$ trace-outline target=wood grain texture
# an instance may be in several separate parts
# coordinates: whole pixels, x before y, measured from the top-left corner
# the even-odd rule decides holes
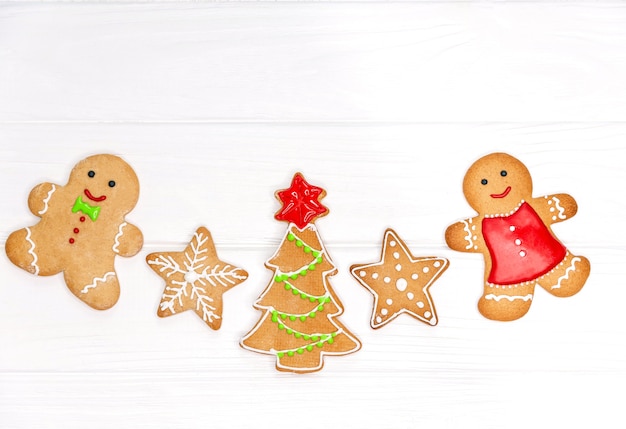
[[[117,305],[103,313],[90,309],[70,294],[61,277],[35,278],[0,257],[0,292],[5,304],[0,315],[0,428],[228,428],[294,426],[302,427],[431,428],[624,427],[617,393],[626,380],[626,326],[623,322],[626,234],[623,224],[626,150],[625,9],[622,3],[463,3],[190,3],[3,3],[0,9],[0,240],[3,244],[10,232],[37,221],[25,204],[31,187],[45,181],[63,184],[75,162],[96,152],[118,153],[134,167],[142,184],[139,203],[127,218],[142,229],[146,244],[138,256],[115,260],[123,292]],[[519,321],[503,324],[481,318],[475,305],[482,292],[483,262],[479,255],[458,253],[446,248],[443,235],[446,225],[474,214],[462,196],[462,177],[472,161],[491,151],[505,151],[521,159],[533,174],[535,195],[565,192],[575,197],[580,209],[575,217],[553,228],[562,241],[591,260],[592,272],[585,288],[575,297],[558,299],[538,289],[531,311]],[[296,170],[328,192],[323,202],[331,211],[316,224],[338,272],[330,282],[346,308],[341,319],[363,343],[363,349],[347,357],[327,357],[322,372],[301,376],[276,372],[272,358],[241,349],[237,343],[262,314],[251,305],[272,278],[264,263],[275,251],[287,225],[272,218],[280,206],[273,192],[287,187]],[[246,269],[250,278],[224,295],[223,325],[215,332],[190,312],[162,319],[155,315],[164,285],[143,260],[150,251],[181,251],[200,225],[210,228],[220,258]],[[391,226],[416,254],[448,257],[451,266],[431,288],[440,321],[434,328],[402,315],[376,332],[369,327],[373,298],[348,272],[352,264],[378,261],[384,230]]]
[[[377,3],[359,4],[306,2],[286,4],[257,3],[107,4],[4,4],[0,11],[2,34],[0,41],[0,99],[11,101],[0,105],[0,121],[233,121],[447,121],[621,121],[624,117],[625,76],[626,6],[622,3],[437,3]]]

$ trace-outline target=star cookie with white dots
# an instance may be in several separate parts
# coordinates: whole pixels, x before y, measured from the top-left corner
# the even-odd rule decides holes
[[[384,237],[381,260],[378,262],[360,265],[353,265],[350,270],[353,276],[374,295],[375,300],[371,321],[371,328],[376,329],[381,327],[393,320],[400,314],[405,313],[429,325],[434,326],[439,322],[429,289],[448,267],[449,263],[447,259],[439,257],[414,257],[404,242],[393,229],[386,229]]]

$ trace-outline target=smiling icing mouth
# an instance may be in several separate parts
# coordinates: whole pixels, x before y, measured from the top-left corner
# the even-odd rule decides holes
[[[489,195],[493,198],[503,198],[507,196],[511,190],[511,188],[509,185],[505,190],[505,191],[499,194],[491,194]]]
[[[84,192],[85,194],[90,200],[98,202],[103,201],[106,199],[106,195],[102,195],[98,197],[93,196],[88,189],[85,189]]]

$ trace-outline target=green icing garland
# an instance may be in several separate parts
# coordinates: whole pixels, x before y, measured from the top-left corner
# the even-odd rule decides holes
[[[278,324],[278,329],[284,331],[287,335],[292,335],[296,338],[301,338],[306,341],[313,341],[310,344],[296,348],[277,352],[277,355],[280,359],[286,355],[291,357],[296,354],[302,354],[306,351],[312,351],[315,346],[319,348],[323,347],[325,343],[332,344],[339,331],[326,334],[307,334],[293,329],[287,326],[278,320],[278,314],[281,314],[274,310],[272,313],[272,321]]]
[[[298,270],[294,272],[288,273],[284,273],[276,275],[274,280],[277,282],[284,282],[288,279],[296,280],[300,276],[304,276],[310,271],[315,270],[316,266],[322,262],[323,258],[322,251],[318,251],[313,249],[295,236],[293,233],[289,232],[287,240],[294,243],[294,240],[297,247],[301,247],[304,253],[313,255],[314,259],[311,263],[304,266]]]
[[[293,294],[298,296],[302,299],[308,299],[311,303],[316,301],[323,304],[331,301],[328,295],[316,296],[307,293],[299,289],[291,283],[284,281],[285,285],[284,287],[287,291],[291,290]]]
[[[277,283],[285,283],[285,289],[304,299],[320,303],[313,310],[306,314],[297,315],[281,312],[276,310],[272,310],[272,322],[277,323],[279,329],[290,335],[297,337],[313,343],[290,350],[278,351],[277,355],[280,359],[286,355],[291,357],[296,354],[302,354],[306,351],[311,351],[316,347],[321,348],[325,343],[332,344],[338,332],[314,335],[306,334],[288,327],[278,319],[286,320],[288,318],[292,321],[299,319],[304,322],[309,318],[314,318],[316,313],[324,310],[324,304],[332,301],[328,295],[316,296],[307,293],[299,289],[287,281],[289,279],[295,280],[300,276],[305,276],[309,271],[313,271],[322,261],[322,251],[318,251],[313,249],[295,236],[292,232],[288,233],[287,240],[295,243],[297,247],[301,247],[304,253],[313,255],[315,259],[311,263],[292,273],[285,273],[276,275],[274,279]]]

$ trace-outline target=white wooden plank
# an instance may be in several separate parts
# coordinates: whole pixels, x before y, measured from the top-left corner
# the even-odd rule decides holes
[[[602,239],[604,245],[622,246],[624,234],[612,232],[625,208],[624,202],[616,198],[626,180],[620,161],[624,156],[625,124],[556,124],[475,124],[335,125],[194,124],[110,125],[86,124],[16,124],[0,126],[0,141],[5,142],[0,152],[5,169],[0,189],[15,208],[0,214],[3,220],[0,237],[5,240],[9,231],[34,218],[26,205],[27,194],[37,184],[46,180],[63,184],[75,162],[93,153],[108,152],[120,154],[135,167],[142,183],[142,195],[138,206],[129,217],[144,228],[149,243],[182,244],[199,223],[205,223],[217,231],[216,240],[222,245],[246,248],[278,244],[284,227],[272,217],[281,206],[273,195],[276,190],[288,187],[293,174],[300,170],[310,181],[327,189],[327,197],[322,201],[330,208],[330,215],[319,219],[319,225],[330,244],[342,246],[370,246],[388,225],[392,225],[407,236],[411,245],[440,246],[444,229],[449,223],[473,213],[462,195],[461,184],[465,171],[474,160],[490,151],[506,151],[523,160],[535,176],[535,194],[569,192],[579,201],[580,211],[575,219],[555,226],[568,235],[573,246],[590,246]],[[616,222],[590,222],[602,213]]]
[[[422,425],[434,428],[478,427],[483,428],[519,428],[552,426],[619,428],[623,422],[617,413],[620,397],[608,393],[610,389],[618,389],[624,378],[616,378],[610,373],[523,373],[517,372],[460,374],[418,371],[411,373],[370,373],[348,385],[345,378],[336,375],[308,377],[267,377],[251,378],[234,375],[227,380],[215,374],[162,374],[112,375],[106,376],[87,374],[32,374],[1,376],[0,381],[20,398],[25,397],[29,401],[20,401],[0,390],[0,397],[6,398],[7,405],[19,412],[2,420],[6,427],[39,427],[44,420],[46,428],[81,429],[87,421],[92,428],[106,428],[117,426],[141,428],[158,427],[198,428],[208,426],[222,428],[254,426],[264,428],[288,425],[293,422],[305,429],[319,427],[320,422],[335,427],[388,427],[408,428]],[[232,389],[220,389],[216,387],[227,382]],[[376,408],[372,408],[372,396],[378,400]],[[6,416],[6,410],[0,410],[0,418]]]
[[[609,428],[621,421],[613,392],[626,375],[626,327],[620,320],[626,291],[621,285],[625,274],[622,188],[625,124],[552,124],[274,125],[262,124],[17,124],[0,126],[0,141],[14,143],[2,146],[3,183],[0,188],[2,237],[33,219],[24,203],[30,188],[43,179],[62,183],[73,162],[100,149],[120,154],[135,166],[142,180],[141,204],[130,216],[146,233],[146,246],[138,257],[116,261],[123,291],[118,305],[104,313],[91,310],[72,297],[58,277],[34,278],[0,258],[3,300],[12,303],[2,311],[0,369],[0,419],[7,427],[24,428],[46,423],[46,427],[109,427],[115,425],[193,427],[212,422],[218,427],[248,427],[252,418],[259,427],[273,427],[277,422],[298,421],[306,428],[318,423],[286,399],[302,396],[306,409],[324,410],[326,420],[340,425],[411,427],[418,424],[436,427],[504,427],[516,428],[544,424],[597,423]],[[535,178],[535,192],[569,192],[579,200],[579,215],[555,228],[561,239],[593,261],[592,277],[577,296],[559,300],[539,290],[529,314],[515,323],[497,323],[481,318],[475,306],[482,289],[482,260],[476,255],[459,254],[444,247],[443,230],[447,224],[471,213],[459,188],[465,168],[477,157],[491,150],[509,151],[525,161]],[[271,358],[242,350],[237,343],[261,316],[251,305],[272,277],[263,265],[275,249],[286,225],[271,219],[279,205],[272,192],[287,185],[296,169],[327,190],[330,213],[317,224],[339,272],[331,281],[346,308],[341,320],[361,339],[364,348],[353,355],[326,359],[325,369],[313,376],[296,377],[277,373]],[[219,331],[211,331],[192,313],[159,320],[155,313],[163,285],[142,260],[149,251],[179,249],[199,223],[212,229],[220,256],[249,270],[249,280],[225,294],[224,324]],[[434,254],[449,258],[452,266],[432,288],[441,322],[434,328],[403,316],[376,332],[369,327],[373,297],[348,274],[351,264],[378,260],[383,230],[390,225],[405,238],[416,255]]]
[[[365,5],[345,3],[151,3],[147,4],[23,4],[3,3],[0,12],[0,121],[337,121],[619,121],[625,118],[626,32],[626,6],[622,3],[531,3],[489,2],[374,3]]]
[[[86,308],[67,291],[60,277],[34,278],[0,257],[2,309],[0,317],[0,424],[1,428],[222,427],[228,428],[294,426],[431,428],[624,427],[617,392],[626,379],[626,329],[622,323],[626,248],[623,228],[624,142],[625,7],[621,2],[409,2],[347,3],[113,2],[0,2],[0,243],[14,230],[36,220],[25,205],[29,190],[41,181],[64,182],[74,162],[95,152],[117,152],[135,167],[143,184],[140,202],[129,218],[143,229],[147,244],[137,257],[116,261],[123,293],[116,307],[103,313]],[[558,300],[539,289],[529,315],[514,323],[495,323],[482,318],[475,307],[482,289],[482,259],[446,249],[442,233],[449,223],[472,214],[460,191],[463,172],[475,158],[490,151],[507,151],[525,161],[535,179],[535,193],[569,192],[580,203],[578,216],[554,228],[562,241],[592,261],[592,276],[577,296]],[[251,305],[272,277],[263,264],[275,250],[286,225],[271,218],[279,206],[273,191],[287,186],[295,170],[326,189],[330,214],[316,223],[339,272],[331,281],[346,308],[341,320],[361,339],[364,348],[354,355],[328,359],[321,373],[300,377],[276,372],[271,358],[242,350],[237,343],[261,315]],[[148,251],[180,249],[200,224],[211,228],[220,256],[247,269],[251,278],[225,295],[224,325],[213,332],[191,313],[160,320],[155,313],[164,284],[143,262]],[[403,316],[376,332],[369,327],[373,297],[348,274],[349,265],[378,259],[383,230],[391,226],[402,235],[416,255],[436,254],[449,258],[452,266],[432,288],[440,322],[435,328]]]

